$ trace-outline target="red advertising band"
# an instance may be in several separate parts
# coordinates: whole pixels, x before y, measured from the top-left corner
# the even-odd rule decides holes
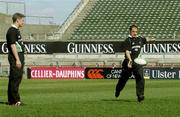
[[[81,68],[65,68],[47,67],[31,67],[33,68],[28,68],[28,78],[35,79],[85,79],[83,78],[92,79],[119,79],[121,76],[122,69],[120,68]],[[143,73],[145,79],[180,79],[180,68],[146,68],[148,67],[144,68]]]
[[[28,73],[28,77],[32,79],[84,79],[85,69],[83,68],[64,68],[48,67],[31,67],[33,68],[29,68]]]

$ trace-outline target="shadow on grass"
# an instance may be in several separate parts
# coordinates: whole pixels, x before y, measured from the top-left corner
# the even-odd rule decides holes
[[[126,99],[103,99],[100,101],[111,102],[133,102],[133,103],[138,101],[134,100]]]
[[[0,102],[1,105],[8,105],[8,102]]]
[[[22,103],[19,105],[14,105],[16,104],[11,105],[7,102],[0,102],[0,105],[4,105],[13,106],[11,107],[16,106],[17,107],[22,106],[26,106],[26,104]]]

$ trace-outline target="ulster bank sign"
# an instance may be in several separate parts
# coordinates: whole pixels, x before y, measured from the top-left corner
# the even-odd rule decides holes
[[[30,54],[49,54],[58,53],[77,54],[113,54],[117,53],[124,52],[125,45],[123,41],[101,42],[66,42],[62,42],[57,41],[59,42],[25,42],[25,48],[27,53]],[[150,44],[145,44],[143,50],[144,54],[150,53],[151,54],[156,54],[154,53],[160,54],[164,54],[168,53],[175,54],[179,54],[180,50],[180,41],[157,41],[157,42]],[[7,46],[8,45],[4,42],[0,42],[0,54],[4,54],[8,53]]]
[[[145,68],[144,71],[144,78],[147,79],[180,79],[180,69],[178,68]]]

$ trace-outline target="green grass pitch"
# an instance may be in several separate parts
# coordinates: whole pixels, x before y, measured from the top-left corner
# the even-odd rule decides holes
[[[0,117],[180,117],[180,80],[146,80],[145,93],[145,101],[142,103],[138,103],[136,99],[135,90],[135,80],[129,80],[125,88],[118,99],[114,98],[114,90],[117,80],[28,80],[24,79],[20,87],[21,97],[23,101],[26,105],[19,107],[9,106],[3,103],[7,101],[7,79],[0,79]]]

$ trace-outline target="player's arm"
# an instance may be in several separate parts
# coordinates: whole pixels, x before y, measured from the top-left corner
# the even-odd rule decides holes
[[[130,54],[131,50],[131,45],[130,40],[128,37],[124,42],[123,44],[124,48],[125,56],[127,57],[128,61],[128,68],[132,68],[132,63],[131,52]]]
[[[10,46],[13,54],[15,58],[16,62],[16,67],[20,69],[22,65],[21,64],[18,54],[16,47],[16,45],[15,44],[11,44]]]
[[[129,61],[128,64],[128,68],[132,68],[132,59],[130,53],[130,51],[128,50],[125,51],[126,56]]]

